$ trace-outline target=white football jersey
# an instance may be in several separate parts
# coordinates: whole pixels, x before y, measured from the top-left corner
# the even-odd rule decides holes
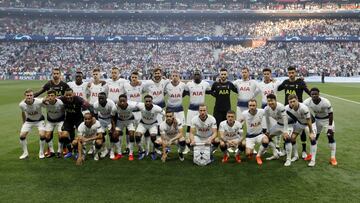
[[[324,118],[328,118],[328,114],[333,112],[333,109],[329,100],[323,97],[320,97],[321,100],[319,104],[315,104],[312,100],[311,98],[307,98],[303,103],[304,104],[314,113],[315,117],[319,119]]]
[[[128,106],[124,109],[121,108],[117,105],[115,105],[113,109],[111,114],[114,116],[117,114],[119,120],[124,121],[130,120],[135,118],[134,117],[133,112],[138,110],[137,103],[137,102],[128,101]]]
[[[91,85],[89,89],[89,95],[90,93],[89,102],[91,105],[95,105],[93,104],[98,101],[98,94],[101,92],[105,92],[106,94],[107,90],[106,87],[101,84],[102,83],[97,84],[91,83]]]
[[[161,136],[162,135],[166,135],[164,136],[170,139],[174,138],[179,132],[179,128],[180,130],[183,126],[183,125],[180,120],[176,119],[177,123],[177,126],[175,127],[172,125],[169,126],[166,122],[166,121],[161,122],[160,127]]]
[[[65,115],[64,105],[62,101],[60,99],[56,99],[56,102],[53,104],[43,104],[47,111],[47,120],[51,122],[52,121],[57,120],[64,117]]]
[[[99,121],[96,121],[90,128],[85,125],[85,122],[83,122],[79,125],[78,130],[78,134],[79,136],[90,137],[96,136],[99,133],[104,133],[104,130],[103,130]]]
[[[265,113],[265,117],[266,116],[270,118],[273,118],[275,120],[279,123],[283,125],[284,123],[284,117],[287,123],[287,120],[288,122],[286,110],[284,105],[278,102],[277,103],[276,108],[273,110],[271,107],[267,106],[264,109]]]
[[[124,90],[126,94],[129,101],[140,102],[142,101],[142,95],[145,91],[144,88],[145,86],[143,82],[139,85],[135,86],[133,86],[129,83],[125,83],[124,86]]]
[[[215,118],[211,115],[208,114],[208,116],[205,121],[202,121],[199,116],[194,117],[191,121],[191,128],[195,128],[196,131],[194,136],[197,136],[203,138],[207,138],[211,137],[213,133],[212,129],[214,128],[216,129],[217,127]]]
[[[181,82],[179,82],[179,84],[175,86],[170,82],[166,85],[165,90],[165,92],[168,96],[167,106],[171,108],[181,108],[182,110],[182,107],[183,93],[185,89],[185,83]]]
[[[161,79],[159,82],[151,81],[149,85],[146,88],[146,92],[153,97],[153,103],[160,106],[165,106],[164,92],[165,90],[166,85],[169,83],[169,80],[167,80]]]
[[[114,107],[115,109],[115,104],[112,100],[108,98],[105,106],[101,106],[98,101],[94,103],[93,108],[94,106],[94,112],[96,115],[97,113],[100,118],[105,118],[103,119],[110,118],[111,116],[111,114]]]
[[[245,103],[247,108],[247,103],[250,99],[255,98],[258,92],[257,93],[258,83],[254,80],[248,80],[246,81],[238,79],[233,82],[238,91],[238,101],[240,102],[244,102],[244,106],[245,105]]]
[[[71,81],[73,82],[68,82],[69,87],[72,89],[75,95],[80,97],[84,99],[85,100],[87,100],[87,96],[89,93],[87,86],[88,86],[88,82],[84,82],[80,85],[77,85],[75,81]]]
[[[34,98],[34,102],[33,103],[29,105],[25,103],[25,100],[21,101],[19,105],[20,109],[25,113],[26,119],[34,121],[38,121],[39,120],[43,117],[42,112],[42,107],[43,107],[42,103],[42,99],[38,98]]]
[[[232,138],[238,137],[239,138],[241,137],[242,129],[242,124],[238,121],[235,120],[235,122],[231,127],[228,123],[227,120],[225,120],[221,122],[219,126],[219,132],[223,132],[225,137]]]
[[[157,116],[160,114],[165,115],[165,113],[161,107],[157,105],[153,104],[153,106],[151,110],[147,110],[144,103],[138,103],[137,107],[140,109],[141,113],[141,122],[145,124],[149,125],[153,124],[157,122]]]
[[[292,109],[288,104],[285,108],[286,111],[295,117],[296,117],[297,121],[304,125],[306,125],[307,121],[305,120],[312,117],[311,116],[309,109],[305,104],[301,103],[299,103],[299,106],[297,110]]]
[[[198,84],[193,81],[188,82],[185,87],[185,90],[189,92],[190,102],[190,106],[193,105],[197,106],[205,102],[205,97],[206,91],[211,90],[211,87],[209,83],[203,80]]]
[[[112,79],[110,79],[106,80],[106,84],[108,92],[108,98],[112,100],[112,101],[116,103],[118,102],[118,98],[120,95],[125,93],[124,86],[124,84],[128,82],[129,81],[122,78],[119,78],[119,79],[115,81]]]
[[[242,114],[244,119],[245,119],[247,130],[247,135],[254,135],[261,134],[262,132],[262,123],[264,115],[265,114],[263,109],[257,109],[257,111],[255,115],[250,114],[249,110],[243,112]]]
[[[267,101],[267,95],[272,94],[277,95],[277,91],[278,87],[281,83],[280,81],[276,80],[277,81],[273,82],[266,83],[263,81],[258,84],[258,87],[261,93],[262,99],[262,104],[265,105],[266,105]]]

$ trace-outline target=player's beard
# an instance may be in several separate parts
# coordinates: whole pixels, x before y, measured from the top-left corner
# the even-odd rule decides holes
[[[196,78],[195,80],[194,78],[194,82],[198,84],[202,81],[201,80],[200,78]]]

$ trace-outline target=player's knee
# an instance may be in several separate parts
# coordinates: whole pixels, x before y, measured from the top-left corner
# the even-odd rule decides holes
[[[19,139],[21,140],[25,140],[26,139],[26,135],[20,135]]]
[[[46,140],[46,137],[44,136],[40,136],[40,140],[42,141]]]
[[[291,138],[289,137],[285,137],[284,140],[285,144],[290,143],[291,143]]]
[[[155,142],[154,141],[154,146],[156,149],[160,148],[161,145],[159,143]]]
[[[117,143],[119,141],[119,137],[115,134],[114,133],[111,137],[110,135],[110,142],[115,143]]]
[[[238,150],[241,152],[245,151],[246,148],[245,145],[240,144],[238,147]]]
[[[316,139],[311,139],[310,143],[311,141],[311,145],[316,145],[317,141],[316,143]]]
[[[102,140],[96,140],[95,143],[95,148],[97,149],[101,149],[103,141],[102,143]]]
[[[291,144],[294,145],[296,144],[296,140],[295,139],[291,139]]]

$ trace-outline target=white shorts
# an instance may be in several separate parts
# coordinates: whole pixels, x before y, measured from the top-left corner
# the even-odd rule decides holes
[[[323,131],[325,131],[325,133],[327,132],[328,128],[329,120],[327,119],[316,119],[316,123],[315,121],[316,124],[317,132],[320,133]],[[333,132],[335,132],[335,121],[333,121]]]
[[[293,129],[294,127],[293,131],[294,133],[301,134],[304,129],[305,131],[306,132],[304,133],[309,134],[309,129],[307,125],[304,125],[298,122],[297,122],[292,126],[294,126]],[[312,126],[314,134],[316,135],[317,133],[316,123],[312,123]]]
[[[197,111],[192,110],[188,109],[186,119],[186,124],[187,126],[191,126],[191,120],[195,117],[199,115],[199,112]]]
[[[137,112],[133,112],[133,114],[135,121],[136,126],[140,121],[142,116],[141,117],[141,112],[139,111]]]
[[[62,127],[64,122],[63,121],[57,122],[49,122],[49,120],[46,124],[45,129],[45,131],[50,132],[52,132],[56,127],[58,131],[58,132],[62,132]]]
[[[258,144],[262,143],[262,140],[264,136],[265,136],[267,135],[261,134],[255,137],[250,138],[246,137],[246,148],[253,149],[254,149],[255,145]]]
[[[194,138],[195,144],[202,143],[204,143],[208,141],[209,137],[205,138],[206,137],[200,137],[195,135]]]
[[[244,119],[242,115],[242,112],[246,111],[247,109],[248,111],[248,107],[241,107],[237,106],[236,109],[236,118],[238,121]]]
[[[101,127],[105,130],[103,131],[110,130],[112,126],[111,123],[111,118],[104,119],[100,118],[97,120],[99,120]]]
[[[174,112],[174,114],[175,118],[177,118],[184,126],[185,122],[185,116],[184,111],[179,111],[181,112]]]
[[[20,131],[21,133],[30,132],[32,128],[32,127],[36,126],[37,127],[39,131],[44,131],[46,130],[45,126],[46,128],[45,121],[43,120],[41,121],[31,122],[25,121],[22,126]]]
[[[284,130],[284,126],[282,125],[280,125],[277,123],[271,127],[269,131],[270,135],[280,136],[281,135],[285,132]],[[290,137],[293,131],[293,129],[292,125],[288,125],[288,127],[287,132]]]
[[[151,136],[152,135],[154,134],[157,135],[158,131],[157,123],[149,125],[145,124],[144,124],[140,122],[137,127],[136,132],[139,133],[143,134],[148,130]]]
[[[123,131],[124,128],[127,128],[128,131],[135,131],[135,124],[134,126],[135,120],[127,120],[125,121],[117,120],[116,126],[115,130],[119,131]]]

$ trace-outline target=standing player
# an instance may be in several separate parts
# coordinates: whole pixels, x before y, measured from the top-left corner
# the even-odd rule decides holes
[[[266,128],[267,129],[266,134],[269,137],[270,141],[269,145],[273,152],[273,156],[266,159],[269,160],[278,159],[279,157],[276,149],[274,143],[272,143],[272,138],[276,136],[280,137],[281,135],[283,138],[285,143],[285,147],[287,156],[286,162],[285,162],[284,166],[291,166],[291,152],[292,148],[291,141],[292,127],[289,127],[288,120],[288,116],[286,112],[283,104],[277,102],[275,94],[267,94],[267,105],[264,109],[265,112]],[[276,124],[271,124],[270,118],[276,121]]]
[[[156,140],[156,143],[162,146],[163,153],[161,159],[164,163],[165,162],[167,158],[167,148],[171,146],[173,144],[177,144],[179,147],[178,151],[179,153],[179,157],[180,161],[184,161],[183,150],[184,152],[186,144],[185,139],[183,133],[183,125],[180,120],[176,119],[173,112],[168,110],[166,110],[165,117],[166,119],[160,125],[160,129],[161,137]]]
[[[69,152],[63,157],[68,158],[72,156],[72,149],[70,144],[74,138],[75,136],[75,129],[79,127],[79,126],[83,121],[83,111],[84,113],[88,111],[89,111],[90,107],[89,103],[85,101],[85,100],[78,96],[75,96],[73,91],[70,87],[65,91],[65,95],[59,98],[62,101],[64,105],[65,113],[65,117],[61,135],[59,139],[60,143],[67,147],[69,151]]]
[[[276,96],[277,95],[278,87],[280,86],[281,82],[279,81],[274,81],[272,78],[271,74],[271,69],[267,68],[264,68],[263,71],[263,81],[258,84],[259,91],[261,92],[262,100],[262,108],[264,109],[267,105],[267,95],[272,94]]]
[[[333,119],[333,109],[329,100],[325,98],[320,96],[320,92],[318,88],[315,87],[310,90],[311,98],[305,99],[304,103],[315,115],[315,120],[317,131],[316,139],[317,141],[320,135],[324,128],[327,133],[328,140],[331,153],[330,163],[334,166],[338,165],[337,164],[336,157],[335,158],[336,150],[336,143],[334,137],[335,127],[335,123]]]
[[[93,104],[98,101],[98,94],[101,92],[107,92],[107,89],[103,81],[100,80],[100,69],[98,68],[94,68],[92,72],[93,80],[92,82],[88,83],[89,94],[90,94],[89,98],[89,102],[91,105],[95,105]]]
[[[154,145],[154,149],[152,153],[151,152],[151,157],[154,161],[156,158],[156,154],[155,150],[159,149],[160,145],[155,142],[158,131],[158,126],[159,124],[157,118],[160,113],[163,117],[165,113],[162,108],[158,106],[153,104],[153,100],[152,96],[148,95],[145,95],[144,99],[144,103],[140,103],[137,105],[140,110],[141,114],[141,118],[140,122],[137,127],[136,131],[136,135],[137,137],[141,137],[146,133],[144,132],[149,131],[150,137],[150,139],[145,139],[149,143],[151,139],[151,141]],[[144,158],[144,154],[142,153],[139,157],[140,160]],[[146,144],[149,145],[148,143]]]
[[[170,82],[166,79],[162,79],[162,72],[160,68],[155,68],[153,72],[153,78],[151,82],[146,86],[146,90],[144,91],[148,92],[149,95],[153,97],[153,103],[163,108],[165,107],[165,103],[164,92],[166,85]]]
[[[172,78],[171,82],[167,84],[165,88],[165,92],[168,96],[167,105],[167,109],[172,112],[173,112],[176,119],[178,119],[183,125],[185,122],[185,116],[183,108],[182,101],[184,95],[185,85],[184,83],[180,81],[180,76],[179,72],[175,70],[175,71],[172,72],[171,77]]]
[[[221,150],[224,154],[222,161],[224,163],[228,162],[229,157],[229,153],[227,152],[227,148],[231,147],[234,148],[238,148],[238,150],[236,153],[235,158],[237,163],[240,163],[241,161],[240,153],[245,150],[245,144],[244,140],[241,135],[242,133],[242,126],[240,122],[236,120],[236,114],[233,110],[229,110],[226,115],[226,120],[225,120],[220,123],[219,131],[220,137],[220,148]]]
[[[295,120],[297,121],[294,125],[294,130],[291,136],[292,146],[292,151],[294,154],[294,156],[291,161],[293,162],[299,159],[298,154],[296,143],[296,139],[298,135],[302,133],[305,129],[309,131],[309,137],[311,142],[310,153],[311,153],[310,160],[308,166],[312,167],[316,165],[315,164],[317,148],[316,135],[315,137],[316,131],[316,127],[315,122],[312,121],[312,117],[308,108],[305,104],[299,102],[297,96],[295,95],[289,95],[288,99],[290,104],[285,107],[287,114]]]
[[[35,126],[38,128],[38,132],[40,137],[40,145],[39,158],[41,159],[45,158],[44,152],[45,138],[45,126],[44,117],[42,114],[42,100],[40,99],[34,98],[34,94],[32,90],[29,89],[24,92],[25,100],[21,101],[19,105],[19,106],[22,111],[22,120],[23,122],[22,127],[20,131],[20,143],[22,147],[23,153],[19,158],[20,159],[26,159],[29,155],[28,151],[26,138],[29,133],[30,132],[32,127]]]
[[[68,84],[62,81],[61,78],[61,73],[59,68],[54,68],[52,71],[52,80],[50,80],[44,85],[42,87],[38,92],[34,93],[34,97],[38,97],[39,96],[43,93],[49,90],[53,90],[56,92],[56,96],[60,96],[64,95],[66,89],[69,88]]]
[[[249,99],[248,106],[249,110],[242,113],[242,117],[243,117],[246,124],[247,129],[246,140],[246,154],[249,158],[250,160],[252,157],[253,151],[256,144],[261,144],[259,150],[259,151],[256,156],[256,160],[258,165],[262,165],[262,163],[261,156],[268,146],[269,140],[265,134],[263,134],[262,123],[264,115],[264,110],[262,109],[257,109],[257,103],[255,99],[251,99],[250,101]]]
[[[112,116],[112,129],[111,131],[115,133],[113,135],[115,139],[123,140],[122,139],[123,131],[125,128],[128,133],[129,139],[129,161],[133,161],[133,152],[135,141],[139,148],[139,154],[141,154],[142,150],[139,144],[141,140],[141,137],[135,137],[135,126],[136,122],[134,117],[133,112],[138,110],[137,103],[131,101],[127,102],[127,95],[123,94],[119,96],[118,102],[114,108],[113,109],[111,114]]]
[[[83,79],[83,72],[81,71],[77,71],[75,77],[75,81],[69,82],[68,81],[68,86],[72,89],[73,89],[75,95],[78,96],[79,96],[85,100],[87,100],[88,94],[89,96],[88,87],[88,82],[84,82]]]
[[[142,100],[143,93],[145,93],[145,85],[141,82],[139,80],[139,76],[138,72],[135,71],[134,73],[133,71],[130,77],[130,83],[126,83],[124,84],[124,88],[125,94],[126,94],[129,101],[137,102],[141,102]],[[140,111],[136,111],[134,112],[133,112],[135,119],[135,121],[138,123],[140,121],[141,117],[141,113]]]
[[[53,132],[55,128],[57,128],[59,137],[62,132],[62,128],[65,116],[64,106],[63,102],[59,99],[56,98],[56,92],[53,90],[49,90],[47,93],[47,97],[42,100],[43,104],[45,107],[47,111],[47,121],[45,129],[45,135],[47,144],[48,142],[49,152],[44,155],[48,158],[49,158],[55,155],[53,145]],[[62,147],[60,143],[59,143],[57,152],[59,158],[61,151]]]
[[[201,74],[199,70],[194,71],[194,80],[187,83],[185,87],[186,94],[188,94],[190,98],[188,111],[187,112],[186,120],[187,130],[188,134],[190,132],[190,128],[192,125],[191,123],[193,118],[197,117],[199,114],[199,106],[204,103],[205,103],[205,94],[211,94],[211,88],[209,83],[203,80]]]
[[[106,84],[108,91],[108,98],[112,100],[115,104],[118,102],[118,99],[121,94],[124,94],[124,84],[128,81],[122,78],[119,78],[120,71],[119,70],[117,67],[113,67],[111,70],[111,78],[107,80],[106,79]]]
[[[212,153],[219,145],[219,141],[217,138],[217,131],[216,122],[215,118],[211,115],[208,114],[207,110],[207,106],[204,104],[199,104],[198,116],[193,117],[191,121],[191,127],[189,137],[190,141],[190,145],[195,145],[200,143],[211,144],[211,158],[213,162],[213,157]]]
[[[81,165],[84,162],[85,158],[85,146],[89,143],[92,145],[93,140],[95,144],[95,146],[94,160],[97,161],[99,160],[99,155],[98,153],[102,146],[104,142],[104,134],[103,136],[104,131],[101,127],[101,125],[99,121],[95,120],[90,112],[84,114],[84,121],[79,125],[78,130],[78,136],[72,142],[72,146],[78,151],[78,155],[76,163],[77,165]]]
[[[285,92],[285,103],[283,104],[287,105],[288,103],[288,99],[289,95],[296,95],[300,103],[304,100],[302,98],[304,90],[310,97],[310,92],[305,82],[301,79],[300,78],[296,78],[296,68],[293,66],[289,66],[287,70],[288,70],[288,75],[289,79],[284,80],[280,86],[278,87],[278,91],[284,90]],[[302,158],[306,158],[307,157],[306,148],[306,136],[305,132],[303,132],[300,137],[302,142]]]
[[[237,89],[234,85],[234,84],[227,80],[228,74],[227,70],[223,67],[220,71],[220,79],[218,82],[214,82],[211,89],[212,94],[215,98],[215,103],[213,115],[215,117],[217,124],[218,129],[221,122],[225,120],[226,120],[227,114],[228,111],[231,110],[230,93],[230,91],[237,93]]]
[[[121,146],[121,140],[120,140],[114,136],[112,130],[111,132],[112,127],[111,123],[112,117],[111,113],[112,113],[113,108],[115,108],[115,104],[112,100],[107,98],[106,94],[104,92],[100,92],[98,95],[98,101],[94,103],[94,108],[95,118],[97,118],[101,125],[104,131],[104,140],[106,135],[106,131],[108,132],[110,140],[110,159],[115,160],[119,159],[122,157]],[[101,153],[101,158],[103,158],[108,154],[108,150],[105,143],[104,144],[104,148]],[[117,153],[115,156],[115,151],[117,151]]]
[[[235,80],[233,84],[234,84],[237,89],[238,94],[238,98],[236,115],[238,120],[244,120],[242,117],[242,113],[246,111],[248,108],[248,103],[251,99],[255,98],[258,92],[258,85],[256,81],[250,79],[249,70],[247,67],[243,67],[241,71],[242,77],[241,81],[240,79]]]

